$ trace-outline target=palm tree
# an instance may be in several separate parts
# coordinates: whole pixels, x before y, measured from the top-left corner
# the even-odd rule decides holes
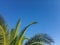
[[[45,45],[46,44],[51,45],[52,42],[54,42],[52,38],[46,34],[38,34],[34,36],[25,43],[25,45]]]
[[[18,34],[20,26],[21,20],[20,22],[20,18],[18,21],[16,27],[11,29],[11,32],[9,28],[9,27],[6,23],[3,17],[1,15],[0,17],[0,45],[22,45],[22,44],[25,39],[27,39],[24,34],[25,34],[26,31],[28,27],[29,27],[33,24],[36,24],[38,22],[33,22],[26,26],[21,32],[21,33]]]

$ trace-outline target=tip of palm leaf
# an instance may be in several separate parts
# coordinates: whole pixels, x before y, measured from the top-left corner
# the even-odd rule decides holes
[[[33,22],[30,24],[37,24],[39,22]]]
[[[18,19],[18,23],[17,24],[21,22],[21,19]]]

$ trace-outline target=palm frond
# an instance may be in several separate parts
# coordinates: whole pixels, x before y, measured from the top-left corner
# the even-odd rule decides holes
[[[0,24],[0,45],[7,45],[6,42],[7,44],[6,39],[7,41],[6,36],[6,34],[5,36],[6,32],[4,32],[4,30]]]
[[[30,45],[36,43],[34,42],[38,42],[50,44],[54,41],[52,40],[54,39],[50,38],[51,37],[46,34],[39,34],[34,36],[29,40],[29,41],[24,44],[26,45]]]
[[[18,45],[20,45],[22,40],[24,39],[24,35],[28,27],[30,27],[32,25],[37,23],[38,22],[33,22],[31,23],[24,28],[20,34],[19,39]]]
[[[14,41],[17,35],[18,35],[18,31],[20,27],[20,21],[19,19],[15,28],[11,30],[10,35],[10,41],[12,44],[13,39]]]
[[[8,43],[8,35],[9,31],[7,27],[4,19],[3,16],[0,15],[0,30],[2,30],[4,38],[4,40],[5,44],[3,45],[7,45]],[[0,31],[0,33],[1,33],[1,32]],[[7,42],[7,43],[6,44],[6,42]]]
[[[19,19],[15,28],[15,38],[17,36],[19,31],[18,31],[20,27],[21,22],[20,19]]]

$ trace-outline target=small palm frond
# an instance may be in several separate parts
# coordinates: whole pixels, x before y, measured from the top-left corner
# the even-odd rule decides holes
[[[30,45],[35,43],[35,42],[39,43],[40,41],[43,45],[44,43],[48,44],[52,44],[50,43],[54,42],[52,38],[49,38],[51,37],[46,34],[39,34],[34,36],[29,40],[29,41],[24,44],[26,45]]]
[[[45,34],[40,34],[44,36],[41,36],[44,38],[46,43],[48,43],[53,42],[51,43],[55,42],[53,40],[49,35]]]

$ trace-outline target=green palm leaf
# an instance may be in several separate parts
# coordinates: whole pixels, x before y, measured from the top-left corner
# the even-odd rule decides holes
[[[20,34],[19,39],[18,45],[22,45],[22,42],[24,38],[24,35],[28,27],[29,27],[33,24],[36,24],[38,22],[33,22],[31,23],[24,28]]]
[[[8,31],[6,25],[4,18],[2,16],[0,16],[0,34],[1,36],[0,37],[2,36],[4,41],[3,41],[4,45],[7,45],[8,43],[7,43],[8,39],[7,39],[8,37],[7,37],[8,35],[7,35],[7,31]],[[2,35],[1,34],[2,34]],[[1,44],[1,43],[0,44]]]
[[[52,38],[49,38],[51,37],[46,34],[39,34],[34,36],[30,39],[29,40],[29,41],[24,44],[27,45],[34,45],[35,44],[36,45],[38,42],[38,44],[42,44],[46,43],[47,44],[52,44],[50,43],[54,42]]]
[[[18,31],[20,27],[20,20],[18,20],[18,22],[15,28],[11,30],[10,35],[11,33],[10,38],[10,43],[11,41],[10,45],[12,45],[12,41],[13,43],[14,39],[15,41],[18,34]]]
[[[0,45],[6,45],[6,34],[5,36],[6,32],[4,32],[4,30],[0,24]]]

